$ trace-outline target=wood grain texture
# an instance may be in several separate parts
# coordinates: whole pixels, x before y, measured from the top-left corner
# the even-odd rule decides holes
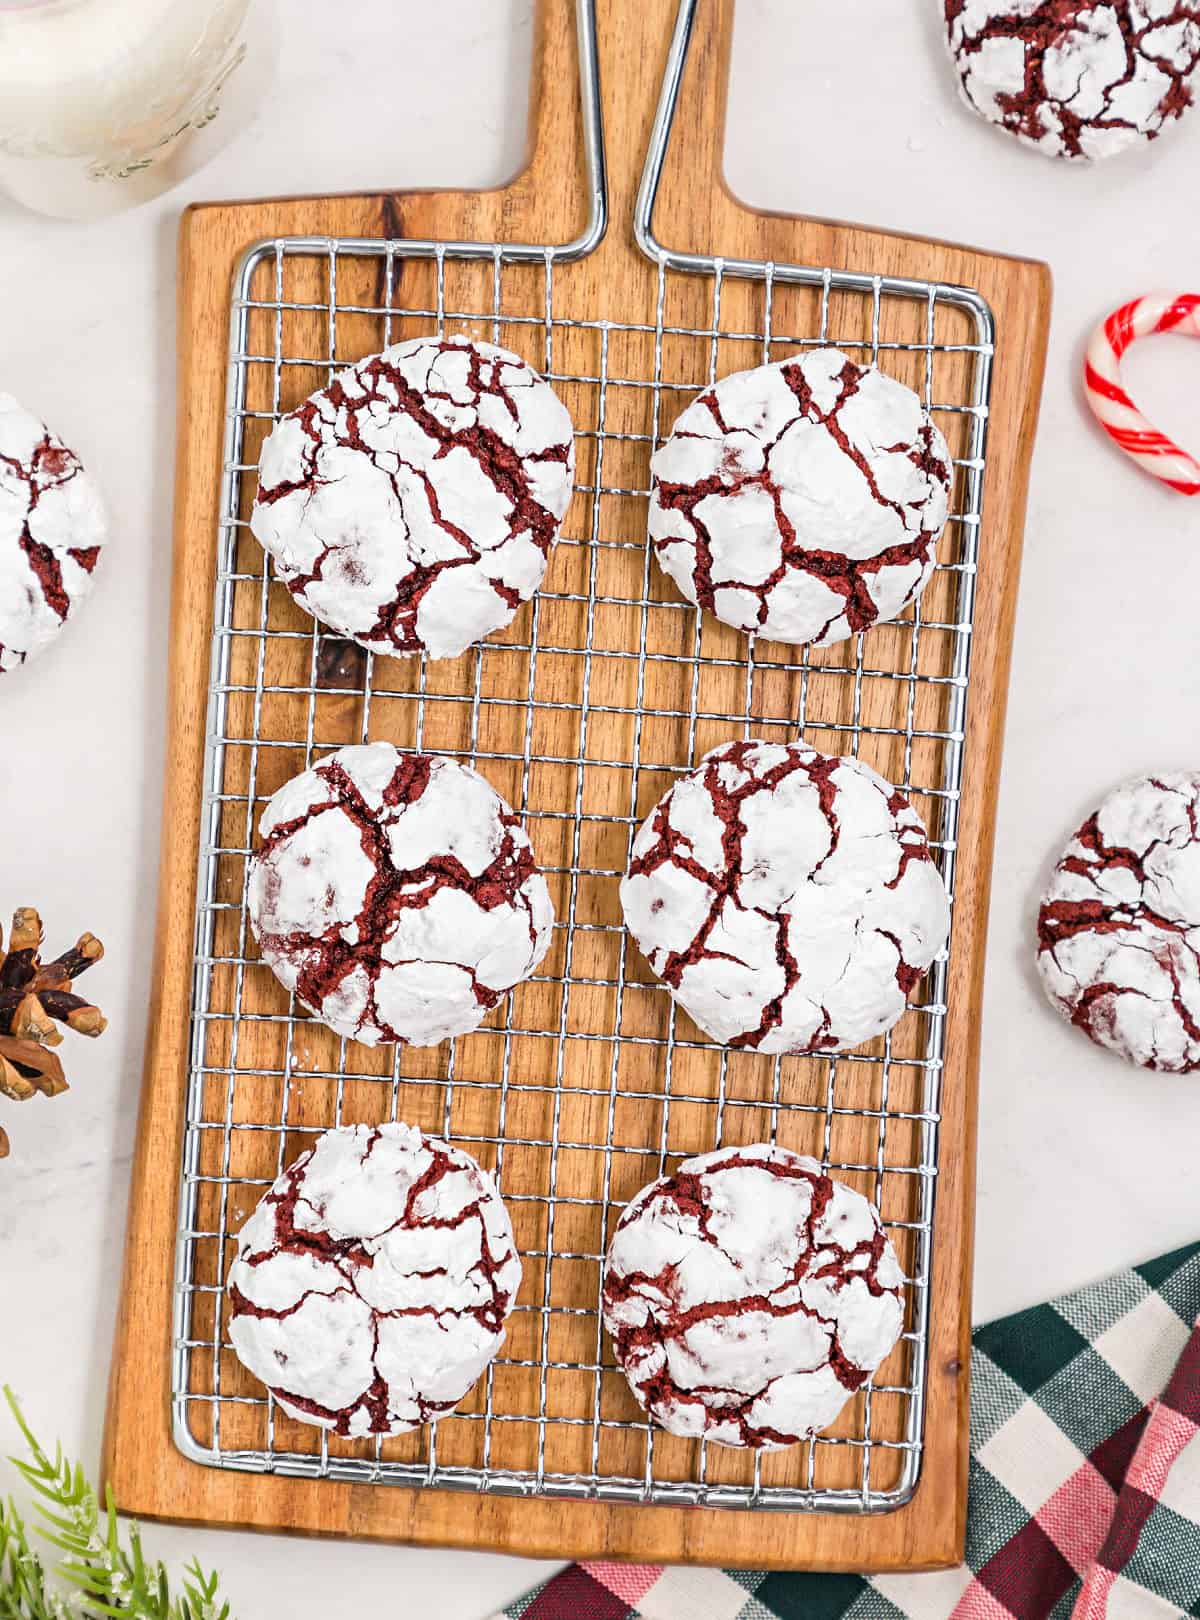
[[[1000,335],[994,376],[949,995],[924,1473],[913,1503],[882,1518],[754,1513],[502,1498],[234,1474],[189,1464],[170,1442],[169,1362],[177,1184],[188,1055],[194,889],[221,468],[229,293],[234,267],[250,242],[283,234],[564,242],[582,228],[584,211],[573,27],[568,0],[544,0],[539,20],[529,164],[511,184],[494,192],[357,196],[196,207],[185,215],[180,238],[179,391],[169,755],[152,1013],[103,1463],[121,1508],[142,1517],[499,1549],[546,1557],[583,1556],[769,1567],[884,1570],[944,1566],[960,1559],[965,1518],[967,1385],[978,1032],[995,800],[1023,514],[1049,313],[1049,274],[1043,266],[881,232],[748,211],[725,190],[720,167],[733,0],[704,0],[679,116],[689,138],[671,153],[659,199],[656,232],[669,247],[877,272],[972,286],[991,303]],[[599,251],[556,278],[555,316],[653,321],[658,275],[632,247],[628,223],[670,31],[673,0],[601,2],[601,47],[612,226]],[[847,714],[846,649],[825,655],[830,679],[812,683],[807,739],[834,752]],[[578,645],[570,596],[586,584],[587,546],[560,547],[548,578],[546,608],[558,645]],[[712,709],[735,713],[718,661],[737,657],[735,634],[708,623],[702,643]],[[798,678],[766,660],[756,678],[754,713],[795,714]],[[604,533],[630,546],[644,543],[644,501],[616,500],[603,515]],[[711,320],[711,288],[697,279],[674,289],[673,324],[703,327]],[[599,360],[595,330],[556,338],[559,364],[583,377]],[[816,295],[797,288],[776,305],[776,329],[812,334]],[[761,323],[761,287],[728,285],[722,325]],[[413,1105],[440,1119],[437,1057],[413,1060]],[[869,304],[834,296],[831,333],[869,338]],[[635,390],[612,390],[613,428],[645,433],[651,425]],[[565,658],[545,673],[547,701],[580,702],[579,671]],[[322,741],[350,741],[357,721],[352,702],[335,698],[322,716]],[[238,1065],[277,1065],[276,1034],[260,1026],[244,1036]],[[865,683],[863,720],[888,725],[900,683]],[[447,307],[483,308],[470,267],[447,267]],[[872,659],[901,671],[907,626],[871,632]],[[462,749],[453,702],[464,669],[446,666],[446,730],[424,746]],[[377,326],[338,322],[338,358],[353,358],[376,345]],[[696,341],[667,342],[663,374],[693,384]],[[415,307],[432,297],[429,265],[407,264],[398,301]],[[787,1094],[801,1099],[823,1086],[821,1066],[788,1059]],[[968,357],[939,356],[938,395],[962,397]],[[877,1148],[863,1121],[848,1119],[837,1156],[857,1160]],[[371,1117],[380,1066],[356,1055],[362,1101],[348,1117]],[[399,701],[371,730],[411,744],[411,710]],[[568,382],[562,393],[579,426],[598,408],[593,386]],[[550,986],[524,986],[528,1020],[558,1017]],[[883,340],[911,341],[912,311],[884,306]],[[289,1125],[324,1124],[327,1101],[314,1083]],[[663,647],[686,653],[693,630],[663,608]],[[505,310],[537,312],[538,287],[516,278]],[[528,608],[497,644],[490,670],[528,635]],[[671,1152],[695,1149],[685,1110],[672,1112]],[[321,380],[297,366],[281,402],[294,404]],[[678,703],[667,664],[647,696],[666,710]],[[560,864],[548,821],[532,833],[543,864]],[[619,717],[601,734],[607,757],[628,757]],[[627,376],[646,375],[647,357],[631,350],[608,361]],[[642,814],[668,779],[647,769],[637,791]],[[592,703],[629,704],[617,663],[613,687],[591,692]],[[897,1028],[896,1052],[919,1050],[916,1013]],[[578,742],[569,716],[543,746],[552,755]],[[917,358],[896,351],[885,367],[917,385]],[[234,784],[253,800],[279,783],[243,776]],[[870,761],[897,780],[901,761],[883,745]],[[632,458],[627,479],[609,464],[603,482],[645,485]],[[613,1197],[626,1198],[644,1178],[636,1159]],[[904,1220],[911,1189],[898,1174],[897,1203],[884,1212]],[[753,362],[722,342],[718,371]],[[764,1479],[788,1480],[789,1453],[767,1463]],[[484,1114],[455,1122],[469,1139],[488,1130]],[[566,532],[586,539],[590,512],[579,506]],[[285,738],[297,720],[282,698],[275,722]],[[643,995],[652,1034],[665,997]],[[761,1114],[743,1108],[745,1141],[762,1128]],[[699,726],[696,752],[730,734]],[[889,1162],[904,1163],[903,1132],[888,1139]],[[574,1131],[596,1127],[584,1096]],[[800,1115],[789,1144],[810,1149]],[[659,576],[653,587],[664,604],[676,597]],[[263,1009],[279,1005],[256,979]],[[708,1083],[697,1057],[692,1089]],[[743,1084],[762,1082],[751,1059]],[[407,316],[392,336],[419,329]],[[603,1019],[598,1001],[578,1016]],[[613,635],[631,633],[618,613]]]

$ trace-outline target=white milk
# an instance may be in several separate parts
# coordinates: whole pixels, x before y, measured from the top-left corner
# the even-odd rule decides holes
[[[260,6],[249,16],[251,0],[0,0],[0,189],[38,212],[70,218],[94,218],[131,206],[171,186],[196,169],[254,113],[262,78],[272,56]]]

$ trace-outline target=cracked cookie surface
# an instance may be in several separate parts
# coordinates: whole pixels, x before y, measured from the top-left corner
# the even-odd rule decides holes
[[[1057,1009],[1089,1038],[1131,1062],[1153,1070],[1184,1074],[1200,1069],[1200,773],[1167,773],[1133,780],[1114,790],[1078,831],[1057,864],[1038,916],[1038,965],[1046,992]]]
[[[900,614],[925,589],[936,564],[936,548],[947,519],[953,467],[946,442],[913,391],[875,368],[860,367],[835,348],[823,348],[725,377],[702,393],[681,413],[668,439],[653,455],[649,529],[658,560],[688,600],[738,629],[794,644],[829,645]]]
[[[473,1029],[513,986],[531,975],[550,943],[554,915],[549,893],[519,818],[477,771],[449,757],[401,752],[387,742],[342,748],[283,785],[267,803],[258,826],[263,842],[252,858],[248,892],[248,919],[265,961],[301,1003],[338,1034],[372,1045],[387,1041],[429,1046]]]
[[[405,1124],[348,1126],[328,1131],[281,1175],[245,1223],[227,1282],[231,1340],[239,1358],[291,1416],[345,1436],[397,1435],[450,1413],[497,1353],[522,1275],[510,1219],[492,1178],[464,1151]]]
[[[1200,4],[1178,0],[944,0],[948,43],[967,103],[984,118],[1046,155],[1073,160],[1101,159],[1154,138],[1192,105],[1195,71],[1200,58]]]
[[[892,1350],[903,1324],[903,1274],[874,1206],[860,1194],[822,1172],[817,1161],[779,1147],[760,1145],[719,1150],[688,1160],[638,1194],[622,1214],[607,1258],[602,1295],[603,1316],[617,1359],[638,1401],[669,1432],[737,1447],[779,1449],[826,1428]]]
[[[251,529],[276,563],[276,572],[300,605],[322,623],[378,653],[450,658],[509,622],[540,584],[571,495],[575,468],[571,419],[551,387],[520,358],[496,346],[459,337],[411,339],[349,367],[278,423],[263,445]]]
[[[50,643],[77,609],[91,587],[93,573],[108,531],[99,493],[77,457],[42,422],[9,395],[0,393],[0,674],[18,668]]]
[[[771,1053],[846,1051],[886,1031],[902,1016],[908,996],[948,938],[949,904],[919,816],[902,793],[856,759],[826,756],[804,745],[737,741],[715,749],[670,789],[638,831],[620,893],[627,927],[659,979],[705,1033],[725,1045]]]

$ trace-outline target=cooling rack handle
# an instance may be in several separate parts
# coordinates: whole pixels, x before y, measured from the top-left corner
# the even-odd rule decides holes
[[[636,206],[647,205],[644,226],[639,214],[639,233],[649,229],[649,217],[659,185],[720,186],[733,0],[540,0],[532,82],[530,185],[560,187],[570,171],[590,199],[590,222],[577,242],[581,252],[599,241],[608,214],[627,232]],[[564,163],[564,149],[576,151],[575,164]]]
[[[580,194],[586,201],[586,220],[561,257],[577,258],[593,250],[605,235],[609,214],[596,0],[539,0],[535,21],[533,59],[531,64],[528,163],[516,187],[538,197],[547,210],[563,210],[569,217]],[[560,195],[569,187],[572,196]]]
[[[723,151],[733,9],[732,0],[678,0],[660,81],[653,119],[644,143],[644,157],[634,207],[633,228],[638,247],[655,259],[663,251],[653,231],[654,209],[669,157],[673,154],[692,184],[723,185]]]

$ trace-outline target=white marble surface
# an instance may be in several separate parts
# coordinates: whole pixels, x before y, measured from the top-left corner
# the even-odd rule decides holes
[[[1056,310],[1022,575],[1002,791],[984,1023],[976,1307],[983,1316],[1019,1306],[1200,1234],[1193,1187],[1200,1085],[1145,1076],[1096,1053],[1046,1009],[1032,978],[1029,931],[1039,882],[1060,842],[1116,779],[1140,770],[1197,764],[1200,664],[1195,655],[1195,602],[1200,599],[1200,506],[1160,491],[1104,446],[1082,410],[1076,381],[1081,344],[1093,321],[1126,296],[1159,285],[1185,286],[1200,257],[1200,220],[1193,205],[1200,115],[1147,152],[1090,172],[1055,166],[990,133],[959,106],[939,45],[936,0],[740,0],[728,142],[728,179],[752,203],[864,220],[1049,259],[1056,276]],[[183,189],[124,217],[81,228],[0,209],[0,380],[85,453],[112,505],[114,536],[88,612],[51,653],[0,691],[1,909],[32,900],[45,911],[53,944],[91,926],[110,950],[89,983],[113,1025],[100,1044],[72,1043],[70,1096],[5,1112],[15,1151],[0,1173],[0,1376],[15,1384],[40,1430],[95,1463],[102,1417],[148,992],[164,735],[174,386],[174,233],[187,199],[421,183],[494,183],[515,167],[524,143],[529,0],[446,0],[431,8],[371,0],[340,6],[288,0],[277,78],[253,126]],[[443,1620],[480,1620],[548,1567],[469,1555],[152,1529],[151,1548],[176,1561],[192,1550],[222,1567],[239,1617],[343,1613],[350,1582],[359,1614],[438,1611]],[[1130,357],[1128,373],[1166,428],[1196,433],[1200,354],[1166,338]],[[312,112],[332,95],[355,119],[324,124]]]

